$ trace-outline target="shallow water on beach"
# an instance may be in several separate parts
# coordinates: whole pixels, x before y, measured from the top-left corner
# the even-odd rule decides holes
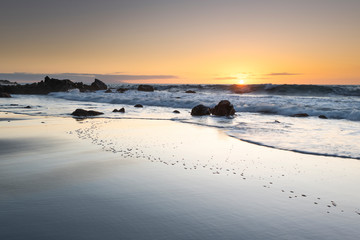
[[[98,110],[105,113],[100,118],[141,119],[148,119],[169,120],[217,128],[225,132],[231,136],[248,142],[275,148],[318,155],[360,159],[360,149],[357,145],[360,141],[360,121],[356,118],[360,112],[360,97],[333,97],[325,96],[321,97],[307,96],[277,96],[225,94],[212,94],[208,92],[197,94],[188,94],[177,92],[160,92],[146,93],[134,91],[128,91],[124,93],[105,93],[101,91],[93,93],[81,93],[77,91],[66,93],[52,93],[46,96],[24,95],[15,95],[10,99],[0,99],[0,111],[41,116],[55,116],[70,117],[70,113],[78,108]],[[208,105],[215,104],[223,98],[229,99],[238,111],[235,117],[231,118],[209,116],[201,117],[194,117],[190,115],[191,107],[200,103]],[[305,111],[312,116],[305,118],[295,118],[288,115]],[[114,113],[111,110],[122,108],[126,109],[126,114]],[[316,116],[321,113],[325,113],[330,119],[320,119]],[[145,108],[134,108],[135,103],[142,103]],[[175,109],[179,110],[180,114],[172,113]],[[28,106],[32,108],[23,108]]]
[[[360,197],[357,190],[360,180],[358,176],[359,165],[357,160],[306,155],[248,144],[227,136],[220,130],[164,120],[108,119],[92,119],[78,120],[67,118],[50,118],[15,121],[0,121],[0,128],[5,139],[1,138],[2,146],[18,144],[17,151],[1,152],[0,172],[0,239],[137,239],[356,239],[360,233],[357,227],[360,220],[359,209]]]

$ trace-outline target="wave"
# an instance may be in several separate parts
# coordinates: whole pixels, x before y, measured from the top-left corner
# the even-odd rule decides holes
[[[183,92],[187,90],[192,90],[198,92],[223,92],[241,94],[256,94],[279,95],[287,95],[310,96],[351,96],[360,97],[360,85],[308,85],[286,84],[253,84],[245,85],[235,84],[231,85],[219,84],[155,84],[154,87],[157,91],[180,92]],[[114,84],[110,87],[117,88],[121,87],[126,88],[132,90],[136,90],[137,85],[129,84]]]
[[[141,92],[130,90],[123,93],[107,93],[103,91],[84,93],[74,90],[69,92],[52,93],[48,95],[16,95],[12,98],[3,100],[0,104],[1,111],[40,116],[50,116],[69,117],[71,112],[78,108],[98,110],[105,113],[100,118],[117,118],[163,120],[170,120],[188,124],[195,124],[207,127],[214,127],[236,138],[256,144],[280,149],[325,156],[345,157],[360,159],[360,151],[357,145],[360,140],[360,99],[355,97],[318,97],[296,96],[260,95],[246,95],[218,93],[206,93],[188,94],[180,92],[159,91],[151,92]],[[233,118],[228,118],[212,116],[200,117],[191,117],[190,112],[191,108],[200,103],[213,106],[221,99],[229,99],[234,105],[238,115]],[[314,117],[304,118],[292,118],[288,116],[300,112],[305,112]],[[113,113],[113,108],[125,107],[127,113],[123,114]],[[323,114],[332,119],[318,119],[318,114]],[[138,108],[132,107],[137,103],[143,104],[145,108]],[[180,113],[174,114],[173,109],[178,109]],[[28,104],[32,108],[25,108]]]
[[[290,85],[286,84],[282,85],[264,84],[260,84],[258,85],[233,85],[229,88],[235,93],[260,93],[264,94],[285,95],[322,96],[329,96],[333,95],[346,96],[360,96],[360,85]]]
[[[273,95],[242,95],[231,93],[224,91],[213,92],[205,91],[194,94],[185,93],[184,91],[166,91],[166,90],[151,92],[141,92],[134,90],[129,90],[122,93],[106,93],[103,91],[84,93],[74,90],[69,92],[63,92],[51,93],[50,96],[70,100],[88,102],[134,105],[139,103],[146,106],[190,109],[199,104],[203,104],[213,108],[219,101],[226,99],[232,103],[238,113],[245,112],[265,114],[272,114],[285,116],[289,116],[300,113],[306,113],[311,116],[317,117],[324,114],[327,118],[334,119],[346,119],[354,121],[360,121],[360,98],[356,97],[328,97]],[[173,85],[169,90],[174,90],[177,85]],[[180,86],[184,89],[188,89],[186,86]]]

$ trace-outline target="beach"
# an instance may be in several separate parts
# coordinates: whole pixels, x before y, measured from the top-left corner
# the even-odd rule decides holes
[[[360,196],[358,192],[360,166],[358,160],[298,153],[248,143],[229,136],[219,129],[199,125],[159,119],[121,119],[95,118],[79,119],[70,117],[32,116],[2,112],[0,116],[0,238],[5,239],[357,239],[360,233]]]

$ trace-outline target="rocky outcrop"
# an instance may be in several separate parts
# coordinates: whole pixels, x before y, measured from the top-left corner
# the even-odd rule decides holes
[[[92,110],[77,109],[70,115],[77,116],[86,117],[91,116],[95,116],[103,114],[104,113]]]
[[[185,91],[185,93],[195,93],[197,92],[192,90],[189,90]]]
[[[218,116],[231,116],[235,114],[235,110],[232,104],[227,100],[221,100],[216,106],[210,110],[211,114]]]
[[[210,115],[210,108],[205,106],[201,104],[199,105],[198,105],[193,108],[192,107],[191,115],[193,116],[197,116]]]
[[[173,113],[179,114],[180,112],[181,111],[175,110],[174,109]]]
[[[117,89],[117,92],[122,93],[123,93],[128,90],[130,89],[125,88],[121,88],[121,87]]]
[[[105,83],[98,79],[95,79],[93,83],[89,86],[92,88],[90,89],[95,91],[100,90],[105,90],[107,89],[107,85]]]
[[[306,113],[297,113],[299,114],[294,114],[290,116],[292,117],[306,117],[310,116]]]
[[[125,113],[125,109],[123,108],[119,109],[114,109],[113,112]]]
[[[137,90],[139,91],[152,92],[154,91],[154,87],[150,85],[139,85]]]
[[[318,117],[321,119],[329,119],[324,115],[319,115]]]
[[[47,94],[51,92],[65,92],[72,89],[78,89],[82,92],[91,91],[102,90],[106,90],[107,88],[106,84],[101,81],[97,79],[93,82],[90,86],[82,83],[82,82],[75,83],[70,80],[66,79],[62,80],[51,78],[47,76],[42,81],[35,83],[23,85],[0,85],[0,92],[6,92],[10,94]]]
[[[0,85],[16,85],[19,83],[15,82],[12,82],[8,80],[0,80]]]
[[[136,104],[135,106],[134,104],[134,107],[141,108],[144,106],[140,104]]]
[[[11,98],[11,95],[5,92],[0,92],[0,98]]]
[[[104,92],[107,93],[112,93],[112,90],[110,89],[108,89]]]

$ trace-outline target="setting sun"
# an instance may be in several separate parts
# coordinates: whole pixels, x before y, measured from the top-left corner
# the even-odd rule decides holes
[[[240,84],[244,84],[244,79],[243,81],[242,79],[237,82]]]

